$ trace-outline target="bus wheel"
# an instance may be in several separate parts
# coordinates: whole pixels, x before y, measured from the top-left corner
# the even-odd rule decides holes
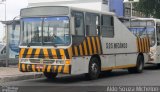
[[[137,62],[136,67],[132,68],[130,68],[127,70],[131,73],[142,73],[143,72],[144,64],[144,59],[142,55],[139,55],[137,59]]]
[[[51,79],[56,78],[57,74],[57,73],[48,72],[44,72],[44,76],[48,79]]]
[[[100,71],[100,62],[99,64],[100,60],[99,62],[98,58],[94,57],[92,58],[91,59],[89,65],[89,71],[87,75],[86,73],[86,78],[92,80],[97,79],[99,77]]]

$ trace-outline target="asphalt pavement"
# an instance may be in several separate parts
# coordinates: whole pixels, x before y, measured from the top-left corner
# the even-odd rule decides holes
[[[20,90],[15,92],[49,92],[53,91],[64,92],[112,92],[111,91],[107,91],[108,89],[106,88],[111,87],[133,87],[137,86],[144,87],[144,86],[148,87],[152,86],[155,87],[160,86],[160,69],[155,66],[149,66],[147,67],[146,67],[143,73],[137,74],[131,74],[126,70],[121,70],[123,69],[117,70],[115,70],[110,73],[108,73],[101,75],[99,79],[95,80],[88,80],[83,76],[85,75],[75,75],[69,76],[71,75],[66,75],[64,76],[60,75],[56,78],[51,80],[47,80],[47,79],[43,77],[44,78],[35,79],[23,80],[7,82],[0,84],[4,87],[14,87],[12,88],[2,88],[5,89],[16,89]],[[158,90],[152,92],[160,92],[160,88],[154,88]],[[113,92],[119,92],[119,90],[117,91],[112,91]],[[151,92],[151,90],[147,91],[144,92]],[[130,92],[135,92],[135,90],[131,91]],[[129,91],[120,91],[123,92],[127,92]],[[145,91],[141,91],[139,92],[143,92]]]

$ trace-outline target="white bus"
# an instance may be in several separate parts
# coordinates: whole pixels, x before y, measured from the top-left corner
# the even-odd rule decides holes
[[[144,36],[148,36],[150,39],[150,48],[149,59],[147,63],[150,63],[159,65],[160,63],[160,19],[150,18],[135,18],[137,19],[132,19],[130,24],[130,22],[126,23],[131,32],[137,36],[141,36],[140,37]]]
[[[50,79],[56,77],[58,73],[75,75],[73,74],[86,74],[87,78],[92,79],[97,79],[101,71],[110,71],[114,69],[128,69],[129,72],[134,73],[141,73],[143,69],[144,64],[148,59],[147,54],[149,51],[149,41],[146,37],[145,39],[139,38],[132,34],[123,23],[122,24],[113,13],[96,11],[81,9],[72,7],[64,6],[43,6],[39,7],[33,7],[22,9],[20,14],[21,18],[21,37],[19,59],[19,67],[20,71],[25,72],[43,72],[46,77]],[[144,41],[138,41],[142,39]],[[143,47],[143,50],[140,48]]]

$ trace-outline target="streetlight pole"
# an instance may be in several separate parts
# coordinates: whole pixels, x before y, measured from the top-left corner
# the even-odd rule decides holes
[[[0,4],[3,4],[4,6],[4,20],[5,22],[7,17],[5,16],[7,16],[6,13],[6,0],[1,0]]]
[[[8,39],[7,34],[8,36],[7,32],[8,34],[7,30],[7,26],[5,24],[4,26],[6,38],[6,67],[8,67],[9,63],[8,65],[9,56],[8,49],[9,51],[8,46]],[[3,4],[4,6],[4,21],[8,20],[7,19],[7,15],[6,12],[7,14],[6,5],[6,0],[1,0],[0,4]]]

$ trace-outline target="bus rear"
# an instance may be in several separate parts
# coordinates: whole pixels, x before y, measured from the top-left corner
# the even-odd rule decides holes
[[[158,40],[157,37],[159,38],[158,35],[158,31],[157,33],[158,28],[157,27],[157,23],[156,19],[150,18],[139,18],[131,20],[131,22],[129,22],[125,23],[131,32],[137,36],[142,38],[144,37],[148,37],[150,41],[150,53],[147,55],[149,55],[149,59],[147,63],[159,63],[159,61],[157,57],[158,56],[157,53],[158,52],[157,49],[158,51],[157,44],[158,46],[157,41]]]

